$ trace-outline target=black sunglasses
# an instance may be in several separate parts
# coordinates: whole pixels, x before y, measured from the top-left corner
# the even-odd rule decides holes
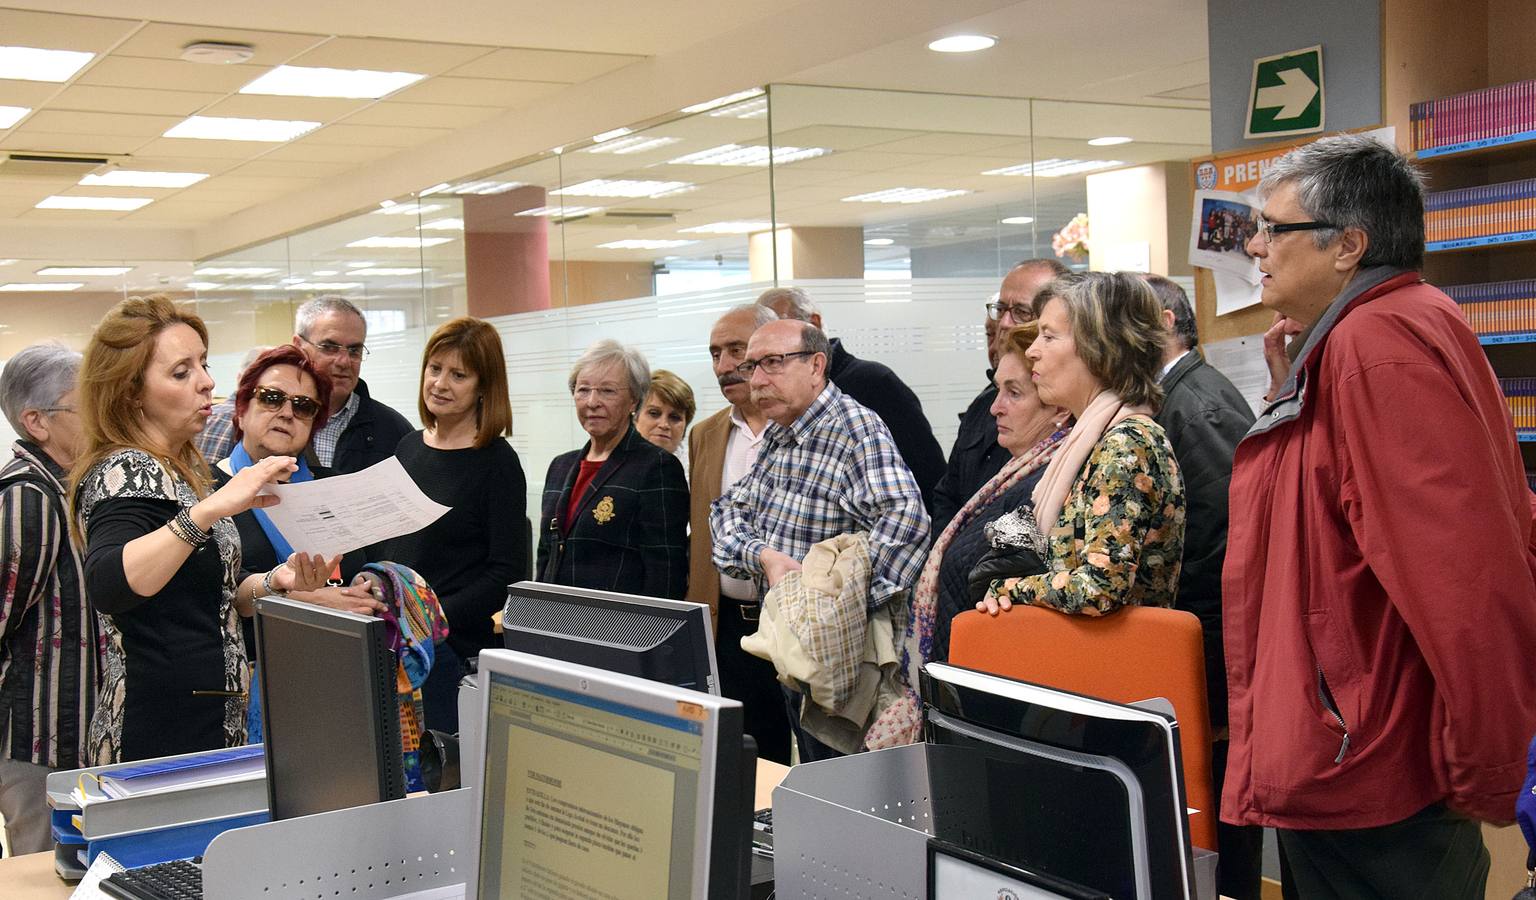
[[[266,386],[258,386],[252,396],[263,408],[275,412],[280,411],[286,402],[290,404],[295,418],[308,421],[314,419],[320,410],[319,402],[313,398],[302,395],[292,395],[278,389]]]

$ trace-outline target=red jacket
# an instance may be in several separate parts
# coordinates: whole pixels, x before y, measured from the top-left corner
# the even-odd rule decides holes
[[[1531,547],[1533,503],[1507,405],[1484,353],[1455,303],[1410,271],[1363,270],[1316,324],[1293,370],[1297,374],[1237,448],[1231,484],[1228,546],[1223,583],[1231,745],[1220,818],[1226,821],[1298,829],[1364,828],[1396,822],[1439,800],[1476,818],[1508,823],[1523,776],[1524,751],[1536,727],[1536,554]]]

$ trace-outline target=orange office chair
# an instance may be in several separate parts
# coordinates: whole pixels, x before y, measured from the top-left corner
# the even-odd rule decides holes
[[[972,610],[953,619],[949,661],[956,665],[1126,704],[1161,696],[1172,702],[1178,723],[1188,805],[1197,811],[1189,815],[1192,844],[1215,851],[1217,812],[1211,772],[1211,737],[1200,621],[1190,612],[1155,607],[1126,607],[1104,617],[1069,615],[1045,608],[1018,605],[994,618]]]

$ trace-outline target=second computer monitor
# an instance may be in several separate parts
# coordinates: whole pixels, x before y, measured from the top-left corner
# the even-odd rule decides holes
[[[504,647],[511,649],[719,695],[719,678],[708,606],[702,604],[526,581],[510,585],[503,615]]]

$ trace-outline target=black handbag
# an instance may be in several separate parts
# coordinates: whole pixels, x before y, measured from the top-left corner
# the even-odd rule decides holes
[[[996,580],[1042,574],[1046,571],[1045,556],[1045,542],[1034,520],[1032,505],[1027,503],[984,526],[990,547],[968,574],[968,595],[972,604],[980,603]]]

